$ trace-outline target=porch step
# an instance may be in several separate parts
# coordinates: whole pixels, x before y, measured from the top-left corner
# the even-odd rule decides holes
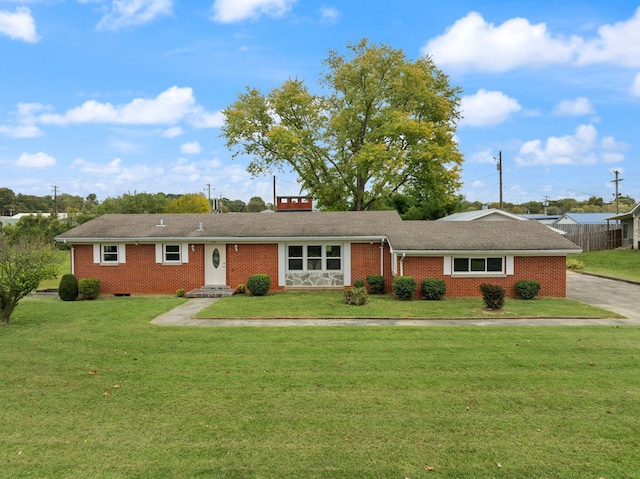
[[[217,298],[229,296],[233,295],[234,291],[227,285],[205,285],[200,288],[192,290],[185,294],[185,297],[190,298]]]

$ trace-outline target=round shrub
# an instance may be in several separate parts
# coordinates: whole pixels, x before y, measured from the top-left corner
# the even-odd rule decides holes
[[[384,276],[377,274],[371,274],[366,277],[366,280],[369,286],[369,294],[384,294]]]
[[[504,299],[506,291],[502,286],[485,283],[482,283],[479,287],[483,297],[483,300],[487,308],[493,310],[497,310],[502,309],[504,303]]]
[[[446,285],[444,280],[435,278],[428,279],[424,279],[421,285],[422,297],[426,300],[441,300],[446,292]]]
[[[344,290],[344,303],[346,304],[359,306],[367,304],[368,300],[368,295],[367,290],[363,287],[355,287]]]
[[[516,293],[523,299],[531,299],[535,297],[539,292],[541,287],[539,282],[535,280],[520,280],[516,282],[515,287]]]
[[[244,284],[240,284],[235,288],[234,293],[235,294],[242,294],[246,293],[246,287]]]
[[[269,290],[271,281],[269,275],[265,274],[254,274],[249,277],[247,281],[246,286],[252,296],[262,296],[266,295]]]
[[[176,289],[176,296],[179,297],[184,297],[186,293],[185,289],[181,288],[180,287],[177,291]]]
[[[76,278],[73,274],[64,274],[61,279],[58,290],[58,294],[61,300],[66,301],[75,301],[78,296],[78,282]]]
[[[353,286],[355,288],[364,288],[365,284],[364,280],[360,279],[356,280],[355,279]]]
[[[417,289],[417,282],[415,278],[408,276],[399,276],[394,279],[393,285],[393,289],[395,294],[398,299],[403,300],[412,300]]]
[[[78,292],[81,298],[85,300],[94,300],[98,298],[99,292],[99,279],[95,278],[83,278],[78,281]]]

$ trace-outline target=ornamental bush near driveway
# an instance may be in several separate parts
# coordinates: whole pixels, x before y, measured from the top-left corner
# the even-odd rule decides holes
[[[515,287],[516,293],[523,299],[531,299],[535,297],[539,293],[541,286],[539,282],[535,280],[520,280],[516,282]]]

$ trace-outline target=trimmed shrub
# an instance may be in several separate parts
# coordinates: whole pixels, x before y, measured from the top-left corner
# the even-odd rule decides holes
[[[423,279],[421,286],[422,298],[426,300],[441,300],[446,292],[446,285],[444,280],[435,278],[428,279]]]
[[[366,277],[366,281],[369,286],[369,294],[384,294],[384,276],[377,274],[371,274]]]
[[[66,301],[75,301],[78,296],[78,282],[76,278],[73,274],[64,274],[61,279],[58,290],[58,294],[61,300]]]
[[[515,283],[515,289],[517,294],[523,299],[531,299],[535,297],[539,292],[541,288],[540,283],[535,280],[520,280]]]
[[[254,274],[248,277],[246,286],[252,296],[263,296],[267,294],[270,288],[271,279],[269,275],[265,274]]]
[[[368,300],[368,295],[367,290],[363,287],[355,287],[344,290],[344,303],[346,304],[359,306],[367,304]]]
[[[487,308],[493,310],[497,310],[502,309],[506,292],[504,288],[500,286],[486,283],[482,283],[479,287],[483,297],[483,300]]]
[[[417,289],[417,282],[415,278],[408,276],[399,276],[394,279],[393,285],[393,289],[395,294],[398,299],[403,300],[412,300]]]
[[[353,286],[355,288],[364,288],[365,286],[365,281],[361,279],[357,279],[359,280],[355,280]]]
[[[576,259],[572,258],[567,258],[566,261],[566,265],[567,269],[572,270],[580,270],[584,268],[584,263]]]
[[[85,300],[94,300],[98,298],[100,286],[99,285],[99,278],[83,278],[78,281],[78,292],[81,298]]]
[[[240,284],[235,288],[234,293],[235,294],[245,294],[246,292],[246,287],[244,284]]]
[[[179,297],[184,297],[186,293],[185,289],[181,288],[176,291],[176,296]]]

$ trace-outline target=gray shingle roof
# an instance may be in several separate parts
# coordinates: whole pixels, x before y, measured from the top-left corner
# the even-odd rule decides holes
[[[467,222],[403,221],[396,211],[375,211],[371,212],[293,212],[270,214],[253,213],[205,214],[172,214],[104,215],[60,235],[55,239],[71,243],[99,241],[151,241],[155,239],[220,240],[258,241],[262,239],[315,238],[375,239],[386,237],[395,251],[566,251],[580,251],[577,246],[540,223],[532,221],[473,221]]]

